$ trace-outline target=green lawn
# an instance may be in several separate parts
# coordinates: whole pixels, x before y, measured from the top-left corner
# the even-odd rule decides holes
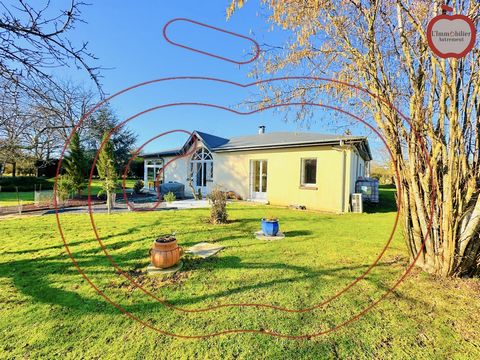
[[[14,206],[18,204],[17,193],[15,192],[0,192],[0,206]],[[24,205],[34,203],[34,191],[29,191],[27,192],[19,192],[18,197]],[[91,195],[97,195],[101,188],[101,182],[97,179],[93,179],[91,186]],[[126,188],[132,188],[136,180],[132,179],[126,179]],[[116,193],[121,193],[122,191],[120,188]],[[85,188],[84,194],[87,194],[87,188]],[[54,181],[54,179],[50,179],[49,181]]]
[[[17,197],[17,193],[15,192],[0,192],[0,206],[14,206],[18,204],[19,200],[23,204],[30,204],[34,202],[34,193],[33,191],[31,192],[18,192],[18,199]]]
[[[303,340],[280,339],[262,334],[232,334],[200,340],[185,340],[162,335],[126,317],[96,293],[79,274],[68,257],[57,231],[55,217],[50,215],[1,220],[2,240],[0,246],[0,350],[6,358],[205,359],[277,359],[372,358],[467,359],[480,358],[480,301],[478,280],[438,280],[416,271],[390,296],[360,319],[330,334]],[[329,298],[363,273],[379,254],[386,242],[394,220],[393,206],[386,204],[378,207],[375,213],[337,215],[237,203],[229,206],[230,224],[217,226],[206,223],[209,209],[95,215],[98,231],[113,259],[150,292],[176,306],[186,309],[197,309],[224,303],[266,303],[291,308],[306,308]],[[308,334],[329,329],[350,318],[384,293],[407,267],[407,254],[401,235],[396,237],[377,267],[344,295],[319,309],[304,313],[289,313],[259,308],[223,308],[208,312],[187,313],[167,308],[146,295],[117,273],[105,257],[93,235],[88,215],[63,214],[60,218],[70,249],[87,276],[108,296],[137,317],[162,330],[185,335],[199,335],[230,329],[261,329],[292,335]],[[215,257],[204,260],[185,256],[183,270],[172,278],[146,277],[144,271],[149,262],[148,250],[156,235],[175,231],[183,248],[206,240],[225,245],[225,249]],[[279,216],[286,239],[274,242],[262,242],[253,238],[252,233],[259,229],[259,218],[274,213]],[[393,190],[382,190],[381,197],[393,199]]]

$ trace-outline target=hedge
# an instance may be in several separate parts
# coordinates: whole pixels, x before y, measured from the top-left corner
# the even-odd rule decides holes
[[[2,192],[15,192],[17,186],[19,191],[34,191],[35,187],[38,191],[41,187],[42,190],[49,190],[53,189],[53,182],[43,177],[23,176],[12,177],[10,176],[6,176],[4,177],[0,177],[0,186]]]

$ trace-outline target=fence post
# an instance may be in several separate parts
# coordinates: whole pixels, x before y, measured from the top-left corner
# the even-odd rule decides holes
[[[22,208],[23,204],[21,203],[19,195],[18,186],[15,186],[17,199],[17,206],[18,214],[21,215],[22,213]]]

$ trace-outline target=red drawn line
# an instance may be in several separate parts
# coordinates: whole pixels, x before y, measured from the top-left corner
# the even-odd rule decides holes
[[[128,162],[125,168],[123,176],[122,187],[123,196],[127,206],[130,210],[135,211],[151,211],[156,209],[161,202],[160,186],[157,191],[157,201],[154,206],[150,207],[137,208],[129,202],[128,197],[126,193],[126,178],[132,162],[138,155],[143,148],[149,143],[165,135],[178,132],[182,132],[191,136],[194,134],[185,130],[177,129],[162,133],[150,139],[144,143],[133,153]],[[193,137],[192,150],[183,154],[177,156],[168,161],[162,168],[157,176],[157,178],[163,173],[165,168],[173,162],[178,159],[192,155],[196,148],[198,140],[196,137]],[[108,139],[112,133],[117,131],[122,125],[136,117],[146,112],[142,112],[133,117],[128,120],[123,122],[118,126],[112,129],[108,135]],[[93,165],[90,173],[93,175]],[[95,164],[97,159],[95,159],[94,164]]]
[[[171,44],[188,50],[212,57],[217,58],[222,60],[240,65],[248,64],[254,61],[259,57],[260,51],[260,47],[258,43],[252,38],[236,33],[210,25],[186,18],[176,18],[169,21],[164,25],[163,30],[163,36],[166,41]],[[167,36],[167,28],[173,23],[179,21],[189,22],[196,25],[234,36],[240,38],[245,39],[253,43],[255,52],[253,56],[249,60],[245,61],[239,61],[218,55],[198,49],[187,46],[180,43],[175,42]]]
[[[101,239],[94,221],[93,213],[89,205],[89,212],[93,230],[98,241],[105,255],[115,269],[130,281],[134,286],[138,288],[146,294],[167,307],[178,311],[192,313],[211,311],[217,309],[225,307],[248,307],[269,308],[281,311],[298,313],[307,312],[317,309],[324,306],[340,296],[364,278],[378,263],[388,248],[393,238],[398,224],[400,213],[400,207],[401,191],[399,191],[399,196],[397,202],[397,211],[392,231],[386,244],[380,253],[371,265],[358,277],[343,289],[324,301],[307,308],[297,309],[286,308],[269,304],[253,303],[243,303],[223,304],[215,305],[210,307],[197,309],[188,309],[174,306],[145,289],[130,275],[117,264],[109,253]],[[128,118],[111,131],[109,135],[122,127],[127,123],[148,112],[175,106],[198,106],[209,107],[227,111],[240,115],[246,116],[274,108],[289,106],[303,106],[307,105],[325,108],[339,112],[351,117],[369,127],[382,141],[386,147],[395,166],[397,180],[399,180],[399,174],[392,154],[385,140],[377,130],[362,119],[346,111],[339,108],[326,105],[310,103],[291,103],[271,105],[266,107],[248,112],[242,112],[218,105],[202,103],[175,103],[171,104],[160,105],[143,111]],[[190,132],[183,130],[174,130],[160,134],[152,138],[139,147],[133,157],[146,145],[152,141],[160,137],[173,132],[183,132],[191,134]],[[95,156],[92,166],[89,182],[91,181],[98,156]],[[153,210],[159,205],[160,201],[159,199],[154,207],[140,210]],[[125,168],[124,175],[128,172],[132,157]],[[175,159],[171,159],[162,170],[163,170]],[[102,143],[96,155],[104,148]],[[123,185],[124,198],[127,198],[125,188]],[[183,155],[177,157],[183,157],[188,155]],[[193,153],[194,149],[188,153]],[[125,186],[125,178],[123,183]]]
[[[105,299],[128,317],[161,334],[188,339],[198,339],[234,333],[256,333],[291,339],[307,339],[327,334],[337,330],[359,319],[389,295],[404,281],[415,265],[421,255],[427,241],[428,241],[433,223],[433,218],[436,183],[434,177],[430,176],[431,191],[430,196],[432,200],[431,202],[426,236],[416,256],[400,278],[381,296],[351,318],[327,330],[305,335],[291,335],[278,333],[273,331],[250,329],[231,329],[208,334],[194,335],[187,335],[171,333],[155,327],[147,322],[135,316],[109,298],[106,294],[93,283],[78,264],[71,251],[65,237],[60,220],[58,205],[56,198],[58,178],[65,152],[75,132],[88,117],[105,103],[118,96],[139,87],[171,80],[201,80],[232,84],[244,88],[260,84],[283,80],[310,80],[331,82],[358,90],[383,103],[398,113],[400,117],[409,124],[418,142],[425,157],[425,162],[431,175],[433,171],[425,141],[411,125],[411,119],[405,115],[389,101],[378,95],[373,94],[368,90],[354,84],[332,79],[306,76],[286,77],[257,81],[252,83],[242,84],[227,80],[208,77],[201,77],[185,76],[156,79],[131,86],[116,93],[101,101],[82,117],[72,131],[61,152],[57,169],[54,187],[54,200],[55,212],[58,228],[67,252],[77,270],[88,283]],[[89,209],[91,209],[90,195],[90,182],[89,185]],[[402,192],[398,192],[399,200]],[[399,177],[397,171],[397,182]]]

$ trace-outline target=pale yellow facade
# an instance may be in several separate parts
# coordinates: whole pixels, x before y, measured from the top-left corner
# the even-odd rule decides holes
[[[357,164],[362,163],[365,170],[365,161],[355,152],[354,148],[341,148],[328,146],[315,146],[317,147],[279,149],[236,152],[214,153],[214,159],[215,169],[214,182],[225,189],[234,191],[245,199],[252,199],[252,160],[266,160],[267,170],[266,201],[271,204],[280,206],[301,205],[309,209],[337,212],[348,212],[350,194],[354,192],[355,180],[364,173],[357,174]],[[301,186],[302,159],[317,159],[316,186]]]
[[[367,163],[360,155],[354,145],[344,146],[331,146],[320,145],[307,147],[298,147],[222,152],[216,151],[211,153],[213,165],[213,170],[207,173],[200,191],[204,195],[208,194],[216,185],[227,191],[232,191],[239,195],[245,200],[259,201],[281,206],[303,206],[307,209],[340,213],[349,212],[350,196],[355,190],[355,183],[359,176],[365,176]],[[173,161],[174,157],[168,156],[160,159],[165,164],[170,163],[164,169],[164,182],[178,182],[185,185],[185,196],[192,196],[192,192],[187,180],[192,176],[192,166],[190,157],[186,156],[180,157]],[[316,184],[302,185],[302,159],[316,160]],[[264,169],[264,183],[260,199],[256,197],[254,190],[254,161],[262,161]],[[203,147],[201,142],[196,146]]]

